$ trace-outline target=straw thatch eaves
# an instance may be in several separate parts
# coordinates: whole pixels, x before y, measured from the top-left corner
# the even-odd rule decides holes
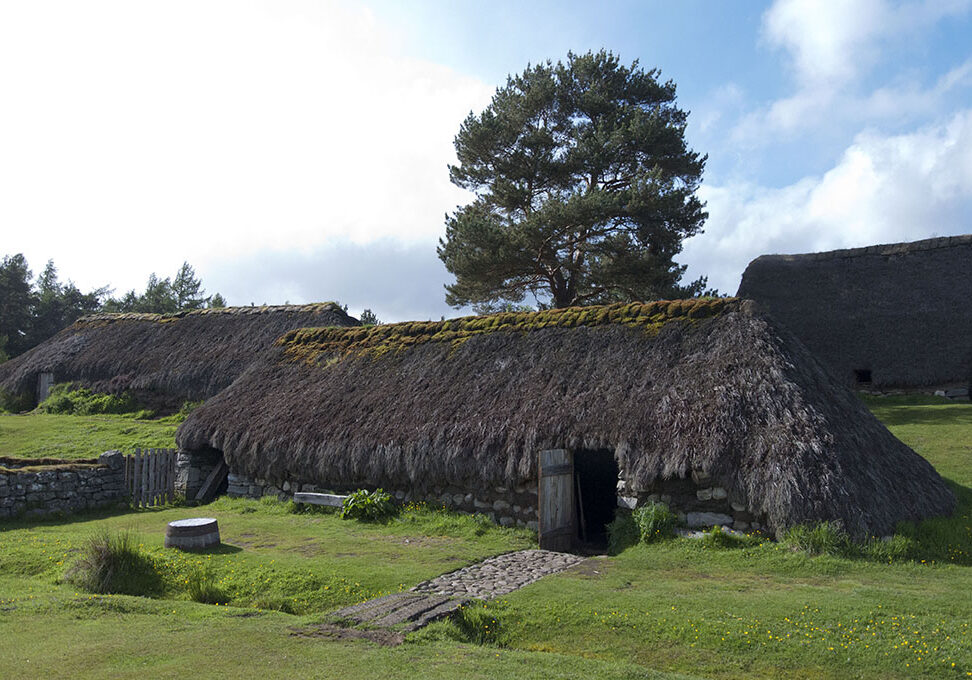
[[[33,395],[39,374],[52,372],[55,382],[73,382],[104,393],[131,390],[151,403],[178,406],[182,401],[208,398],[230,384],[286,331],[308,325],[357,325],[356,321],[334,303],[208,309],[170,314],[96,314],[82,318],[47,341],[20,356],[0,365],[0,389],[15,395]]]
[[[838,519],[856,534],[889,532],[897,522],[951,512],[955,499],[932,467],[888,432],[849,390],[838,384],[793,336],[776,328],[747,301],[713,300],[624,305],[348,329],[305,329],[286,334],[274,352],[189,416],[176,436],[186,450],[219,449],[233,471],[256,478],[299,481],[334,487],[427,488],[450,485],[469,489],[529,483],[537,478],[537,452],[549,448],[612,449],[630,487],[648,489],[658,480],[688,477],[693,470],[706,472],[727,490],[731,501],[744,503],[775,529],[805,521]]]
[[[879,388],[968,387],[972,380],[972,234],[903,243],[801,255],[763,255],[751,262],[744,273],[737,295],[756,300],[763,309],[786,326],[846,384]]]

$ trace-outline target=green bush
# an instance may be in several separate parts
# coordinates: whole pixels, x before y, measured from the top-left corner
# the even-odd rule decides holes
[[[862,553],[867,558],[889,563],[911,559],[917,553],[918,545],[915,540],[905,535],[896,534],[885,539],[875,537],[868,540],[862,547]]]
[[[619,509],[616,513],[615,517],[606,527],[608,538],[608,555],[617,555],[629,547],[638,543],[640,539],[640,531],[631,513],[627,510]]]
[[[0,388],[0,412],[21,413],[29,410],[33,407],[32,398],[28,395],[21,395],[10,393]]]
[[[704,533],[700,540],[700,544],[703,548],[714,549],[736,549],[750,547],[759,545],[763,540],[756,536],[748,536],[735,534],[725,530],[720,526],[714,526]]]
[[[376,521],[394,516],[398,510],[397,506],[393,503],[391,495],[379,488],[373,492],[365,490],[358,490],[346,497],[342,505],[340,516],[344,519],[356,519],[364,521]]]
[[[810,555],[816,555],[825,554],[835,556],[848,556],[855,552],[854,546],[851,542],[849,536],[840,525],[834,522],[822,522],[812,525],[799,525],[792,527],[785,532],[783,542],[794,550],[803,551]]]
[[[114,533],[104,531],[93,536],[89,539],[77,561],[68,569],[65,580],[89,592],[102,593],[116,593],[145,596],[159,594],[163,589],[163,582],[151,558],[142,552],[138,537],[130,531]]]
[[[73,385],[69,383],[55,385],[51,388],[48,398],[38,406],[41,411],[49,414],[76,415],[113,414],[131,413],[138,410],[138,406],[133,396],[127,392],[120,395],[95,393],[86,388],[73,389]]]
[[[632,516],[638,528],[641,541],[648,543],[673,536],[677,521],[677,517],[665,504],[650,502],[634,510]]]
[[[186,590],[191,600],[199,603],[210,604],[225,603],[231,598],[217,583],[211,569],[208,565],[191,573],[186,580]]]
[[[474,603],[459,608],[452,618],[455,625],[457,641],[481,645],[506,646],[511,636],[508,627],[500,616],[499,607],[479,605]]]

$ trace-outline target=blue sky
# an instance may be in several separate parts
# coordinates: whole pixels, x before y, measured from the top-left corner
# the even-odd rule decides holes
[[[710,156],[702,188],[710,216],[704,234],[687,241],[680,260],[724,292],[734,292],[747,262],[763,252],[804,252],[972,232],[972,0],[777,0],[773,2],[419,2],[321,0],[128,2],[124,0],[28,3],[0,2],[0,230],[3,255],[23,251],[36,273],[48,258],[82,287],[142,288],[150,271],[172,276],[184,259],[192,262],[208,287],[238,305],[338,299],[355,312],[369,306],[384,320],[449,317],[441,286],[450,278],[434,254],[445,214],[470,197],[447,182],[453,137],[467,112],[481,110],[507,75],[535,62],[603,47],[677,82],[679,106],[691,112],[687,134],[693,148]]]

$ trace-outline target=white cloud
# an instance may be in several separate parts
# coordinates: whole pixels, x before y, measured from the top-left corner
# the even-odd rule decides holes
[[[947,123],[927,127],[908,134],[885,136],[872,132],[860,133],[833,168],[820,177],[809,177],[779,189],[743,182],[701,188],[700,195],[707,202],[710,215],[704,234],[687,241],[681,261],[690,265],[689,276],[709,274],[711,284],[726,292],[735,292],[742,272],[749,261],[763,253],[799,253],[913,240],[972,231],[972,108],[953,116]]]
[[[768,134],[785,135],[875,119],[907,119],[934,111],[945,93],[956,88],[969,85],[969,62],[955,68],[930,88],[912,78],[864,93],[865,79],[878,64],[890,58],[900,42],[921,34],[943,20],[968,12],[972,6],[972,0],[927,0],[894,4],[888,0],[777,0],[763,15],[762,38],[768,46],[784,51],[792,68],[795,86],[790,94],[751,111],[740,119],[732,133],[732,139],[738,145],[749,147],[765,144]]]
[[[142,286],[150,270],[169,275],[186,258],[205,276],[206,264],[221,257],[287,249],[309,252],[337,239],[363,244],[390,237],[403,243],[432,242],[443,230],[443,214],[467,198],[448,182],[446,164],[455,158],[451,140],[468,111],[486,106],[494,88],[450,69],[401,55],[394,31],[379,24],[369,10],[337,0],[245,3],[222,0],[211,2],[103,2],[7,3],[0,6],[0,172],[0,212],[4,252],[24,252],[36,270],[50,257],[84,287],[111,282],[121,289]]]
[[[791,54],[798,81],[807,87],[840,85],[854,79],[862,67],[874,61],[874,39],[887,31],[892,23],[892,12],[885,0],[841,0],[826,2],[818,0],[777,0],[763,16],[763,36],[771,45],[785,49]]]

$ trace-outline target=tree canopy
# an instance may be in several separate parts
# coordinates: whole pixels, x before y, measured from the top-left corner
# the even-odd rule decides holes
[[[438,255],[457,280],[446,287],[448,304],[459,307],[471,304],[480,309],[523,300],[529,293],[542,306],[564,306],[688,296],[704,291],[706,279],[680,286],[685,267],[674,262],[684,239],[700,232],[707,215],[696,193],[707,158],[688,149],[684,137],[687,114],[675,105],[675,83],[658,81],[659,71],[624,66],[613,53],[604,51],[568,56],[566,63],[531,65],[520,75],[511,76],[480,115],[469,113],[454,141],[459,164],[449,167],[451,182],[475,193],[475,199],[446,218],[446,236],[439,241]]]
[[[59,280],[57,269],[52,260],[48,261],[42,273],[32,282],[33,275],[23,254],[4,256],[0,265],[0,361],[18,355],[51,337],[83,315],[99,311],[118,312],[150,312],[163,313],[211,307],[222,307],[226,305],[224,298],[217,293],[207,298],[193,268],[185,261],[173,280],[160,278],[153,273],[149,277],[145,292],[139,296],[133,289],[119,299],[110,298],[111,289],[107,286],[83,294],[71,280],[63,283]]]

